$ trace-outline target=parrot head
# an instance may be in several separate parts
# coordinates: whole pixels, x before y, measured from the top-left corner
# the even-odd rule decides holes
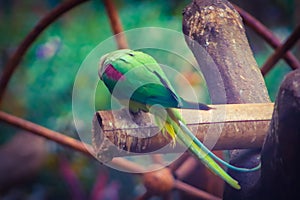
[[[104,55],[100,58],[98,74],[100,79],[103,80],[103,76],[104,74],[108,76],[112,79],[116,80],[116,81],[123,77],[121,73],[113,66],[114,61],[120,58],[122,55],[129,54],[133,51],[129,49],[122,49],[120,50],[114,51],[106,54]]]

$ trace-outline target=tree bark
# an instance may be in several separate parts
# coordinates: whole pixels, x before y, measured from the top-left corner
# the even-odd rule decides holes
[[[212,102],[213,104],[226,103],[255,103],[270,102],[267,90],[262,76],[252,53],[245,34],[245,30],[240,16],[230,3],[224,0],[194,0],[191,4],[186,7],[183,13],[183,32],[186,36],[186,41],[196,58],[207,83]],[[224,199],[242,199],[256,183],[260,175],[259,171],[251,173],[236,173],[229,170],[229,173],[238,180],[242,188],[239,192],[227,186],[225,189]],[[259,150],[236,150],[231,153],[231,164],[246,167],[252,167],[256,165],[260,162],[259,155]]]
[[[262,154],[261,181],[256,185],[256,191],[250,193],[250,199],[300,199],[300,195],[299,191],[300,185],[300,159],[299,155],[300,149],[300,70],[295,70],[286,76],[286,77],[281,85],[276,101],[273,116],[266,140],[263,147]]]

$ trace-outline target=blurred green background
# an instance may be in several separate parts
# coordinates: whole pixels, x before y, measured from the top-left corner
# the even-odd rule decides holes
[[[73,122],[72,113],[72,90],[75,77],[80,65],[92,49],[99,43],[112,35],[108,19],[102,1],[90,1],[79,6],[64,15],[43,32],[26,54],[11,80],[1,109],[75,138],[78,138]],[[14,136],[20,134],[20,130],[11,127],[0,121],[0,152],[6,150],[5,156],[13,160],[15,155],[10,145],[14,145],[18,153],[26,150],[27,146],[40,144],[41,148],[33,150],[44,152],[35,157],[29,153],[24,161],[18,167],[27,165],[37,159],[37,165],[29,176],[24,178],[25,181],[13,180],[9,183],[0,181],[0,195],[6,199],[111,199],[131,199],[144,191],[137,177],[106,168],[93,159],[87,157],[49,141],[41,141],[34,143],[36,139],[30,139],[26,142],[13,143]],[[2,71],[6,62],[25,36],[44,15],[62,1],[56,0],[37,1],[37,0],[18,1],[0,0],[0,71]],[[139,27],[156,26],[181,31],[182,10],[191,1],[181,0],[152,1],[148,0],[137,1],[131,0],[116,0],[115,2],[120,15],[124,30],[128,30]],[[294,0],[285,1],[281,0],[245,1],[235,1],[234,2],[255,16],[267,26],[283,41],[291,32],[300,18],[300,5]],[[289,67],[281,60],[276,66],[266,77],[266,83],[271,99],[275,99],[278,88],[285,74],[290,71]],[[260,67],[273,51],[260,37],[247,28],[247,34],[252,50]],[[108,109],[110,98],[105,88],[98,87],[96,102],[97,109]],[[205,84],[200,76],[194,75],[192,70],[186,70],[185,74],[195,87],[203,87],[205,91]],[[207,91],[199,97],[208,102]],[[18,170],[17,166],[9,169],[12,174]],[[5,167],[0,168],[0,174],[6,174]],[[4,166],[6,161],[2,160],[0,164]],[[300,56],[295,50],[298,47],[294,48],[296,56]]]

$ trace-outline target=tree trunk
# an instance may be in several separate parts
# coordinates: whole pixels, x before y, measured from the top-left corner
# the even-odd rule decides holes
[[[281,86],[275,103],[275,107],[272,120],[262,151],[262,160],[261,179],[257,186],[257,191],[252,193],[252,197],[248,199],[300,199],[300,195],[299,191],[300,187],[300,159],[299,155],[300,151],[300,70],[295,70],[286,76]]]
[[[267,90],[262,76],[252,53],[245,34],[245,30],[240,16],[230,3],[224,0],[194,0],[191,4],[186,7],[183,13],[183,31],[186,36],[186,41],[196,58],[207,83],[212,102],[213,104],[226,103],[255,103],[270,102]],[[248,173],[237,173],[229,170],[230,174],[239,181],[242,189],[238,191],[227,186],[225,189],[224,199],[241,199],[246,196],[256,183],[260,175],[259,171]],[[259,150],[236,150],[231,153],[231,164],[246,167],[252,167],[260,163]]]

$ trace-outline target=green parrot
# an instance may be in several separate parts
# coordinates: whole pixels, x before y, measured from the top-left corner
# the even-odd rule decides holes
[[[129,103],[129,108],[131,112],[138,112],[139,110],[153,114],[157,125],[162,131],[162,133],[168,133],[173,140],[173,145],[177,139],[187,147],[189,151],[193,154],[206,166],[215,174],[220,177],[235,189],[240,189],[240,183],[227,174],[225,170],[216,163],[215,160],[232,169],[243,172],[248,172],[257,170],[260,166],[255,167],[251,169],[241,168],[233,166],[219,158],[203,145],[187,127],[179,112],[174,108],[190,108],[204,110],[210,110],[211,108],[205,104],[188,102],[181,98],[174,90],[164,72],[154,58],[149,55],[139,51],[135,51],[128,49],[123,49],[111,52],[101,57],[100,62],[100,67],[98,73],[100,78],[104,83],[110,92],[121,104],[125,105]]]

